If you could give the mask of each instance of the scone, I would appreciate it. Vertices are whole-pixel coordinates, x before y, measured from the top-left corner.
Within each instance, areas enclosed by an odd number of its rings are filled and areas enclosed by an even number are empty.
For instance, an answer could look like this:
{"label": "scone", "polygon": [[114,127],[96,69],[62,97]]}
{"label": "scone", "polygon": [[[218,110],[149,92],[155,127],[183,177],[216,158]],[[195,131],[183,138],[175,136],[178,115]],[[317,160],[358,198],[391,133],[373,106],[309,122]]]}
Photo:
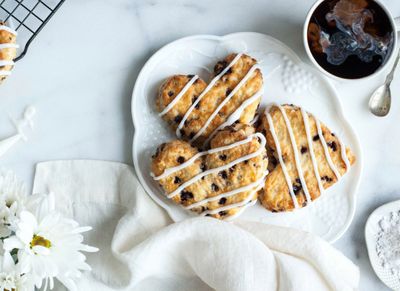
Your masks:
{"label": "scone", "polygon": [[12,69],[14,65],[14,60],[16,56],[17,52],[18,45],[16,43],[17,32],[11,29],[2,22],[0,22],[0,82],[6,79],[8,75],[10,75]]}
{"label": "scone", "polygon": [[257,66],[256,60],[246,54],[231,54],[215,65],[214,72],[215,76],[208,84],[196,75],[176,75],[168,78],[160,88],[156,101],[156,107],[163,119],[169,123],[176,132],[177,136],[198,146],[208,144],[217,131],[236,122],[249,123],[254,117],[261,99],[263,80],[261,71]]}
{"label": "scone", "polygon": [[264,207],[274,212],[291,210],[304,207],[319,197],[324,190],[337,182],[350,168],[355,161],[355,157],[349,148],[346,148],[339,138],[313,116],[297,106],[291,105],[279,105],[275,104],[267,109],[261,120],[259,131],[265,135],[267,140],[267,149],[270,155],[270,173],[267,178],[264,188],[261,192],[259,198]]}
{"label": "scone", "polygon": [[265,148],[266,140],[262,134],[256,133],[252,126],[240,124],[236,124],[218,132],[210,142],[211,150],[200,152],[186,141],[176,140],[160,145],[153,157],[151,168],[153,177],[165,191],[165,195],[176,203],[203,216],[210,216],[220,219],[231,219],[237,216],[247,207],[256,203],[258,190],[263,187],[267,173],[268,161]]}

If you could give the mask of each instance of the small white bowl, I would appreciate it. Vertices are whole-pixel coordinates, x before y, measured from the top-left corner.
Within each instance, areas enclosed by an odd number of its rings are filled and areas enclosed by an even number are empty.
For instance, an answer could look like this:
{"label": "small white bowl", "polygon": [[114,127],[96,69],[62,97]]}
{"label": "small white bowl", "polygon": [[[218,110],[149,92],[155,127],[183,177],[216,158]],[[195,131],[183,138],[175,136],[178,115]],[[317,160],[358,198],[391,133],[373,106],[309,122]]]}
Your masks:
{"label": "small white bowl", "polygon": [[376,247],[377,235],[380,230],[379,222],[383,217],[388,215],[392,212],[398,212],[400,209],[400,200],[398,200],[381,206],[372,212],[367,221],[365,228],[365,238],[369,257],[371,265],[376,274],[381,281],[390,288],[394,290],[400,290],[400,281],[392,274],[390,270],[382,267],[381,263],[376,251]]}

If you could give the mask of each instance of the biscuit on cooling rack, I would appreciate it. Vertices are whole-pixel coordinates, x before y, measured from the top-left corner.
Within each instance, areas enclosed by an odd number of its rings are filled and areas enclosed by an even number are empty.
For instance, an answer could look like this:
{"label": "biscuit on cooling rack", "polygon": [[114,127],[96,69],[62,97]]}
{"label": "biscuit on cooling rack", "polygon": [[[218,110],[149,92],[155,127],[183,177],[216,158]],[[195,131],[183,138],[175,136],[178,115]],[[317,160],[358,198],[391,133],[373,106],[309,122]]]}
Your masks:
{"label": "biscuit on cooling rack", "polygon": [[16,56],[17,52],[17,48],[16,41],[17,33],[13,30],[7,27],[4,22],[0,22],[0,82],[6,79],[10,73],[14,66],[14,60]]}

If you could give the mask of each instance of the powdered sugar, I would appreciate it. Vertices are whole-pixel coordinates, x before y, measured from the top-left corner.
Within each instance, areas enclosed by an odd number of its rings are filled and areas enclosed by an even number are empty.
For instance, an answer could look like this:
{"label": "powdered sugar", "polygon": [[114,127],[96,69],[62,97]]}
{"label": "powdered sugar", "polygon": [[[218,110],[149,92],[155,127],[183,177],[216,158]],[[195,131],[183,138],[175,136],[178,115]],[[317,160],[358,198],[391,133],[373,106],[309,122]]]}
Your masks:
{"label": "powdered sugar", "polygon": [[376,246],[376,252],[379,259],[381,265],[384,269],[389,270],[400,282],[400,211],[392,211],[387,215],[383,216],[378,223],[379,227],[379,231],[377,235]]}

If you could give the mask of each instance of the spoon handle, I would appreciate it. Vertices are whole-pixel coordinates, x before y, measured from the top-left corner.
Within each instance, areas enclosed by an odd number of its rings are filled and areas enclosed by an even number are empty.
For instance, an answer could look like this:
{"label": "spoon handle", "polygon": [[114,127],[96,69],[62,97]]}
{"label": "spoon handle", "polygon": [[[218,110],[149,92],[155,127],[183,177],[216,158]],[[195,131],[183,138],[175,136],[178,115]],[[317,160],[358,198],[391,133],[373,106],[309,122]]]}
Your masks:
{"label": "spoon handle", "polygon": [[396,58],[395,62],[390,72],[387,76],[386,78],[386,82],[384,83],[389,84],[390,84],[393,79],[395,70],[399,61],[400,57],[400,49],[399,51]]}

